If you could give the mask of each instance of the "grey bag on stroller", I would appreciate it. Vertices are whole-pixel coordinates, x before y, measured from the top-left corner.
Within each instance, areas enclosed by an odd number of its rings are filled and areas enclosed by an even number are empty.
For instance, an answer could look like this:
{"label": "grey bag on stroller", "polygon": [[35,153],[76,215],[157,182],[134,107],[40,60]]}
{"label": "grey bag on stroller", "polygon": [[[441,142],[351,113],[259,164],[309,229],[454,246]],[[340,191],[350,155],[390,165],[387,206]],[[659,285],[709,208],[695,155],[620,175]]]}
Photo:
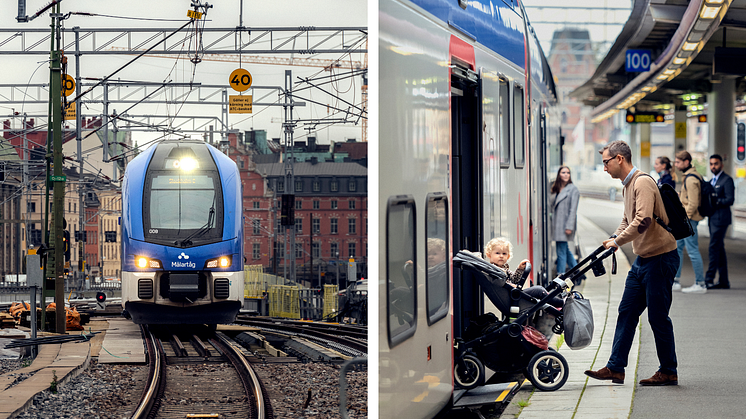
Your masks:
{"label": "grey bag on stroller", "polygon": [[565,341],[570,348],[574,350],[585,348],[591,343],[593,335],[594,329],[593,315],[590,301],[586,299],[578,292],[572,292],[566,299],[563,309],[564,331]]}

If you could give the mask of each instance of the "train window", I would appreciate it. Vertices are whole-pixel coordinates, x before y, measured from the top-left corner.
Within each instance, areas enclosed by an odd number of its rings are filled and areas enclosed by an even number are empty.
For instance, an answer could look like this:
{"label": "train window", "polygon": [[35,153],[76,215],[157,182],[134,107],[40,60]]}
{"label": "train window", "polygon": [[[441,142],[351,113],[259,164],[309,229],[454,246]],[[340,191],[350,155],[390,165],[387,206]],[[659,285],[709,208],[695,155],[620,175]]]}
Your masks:
{"label": "train window", "polygon": [[523,90],[520,86],[514,85],[513,109],[514,121],[514,148],[515,152],[514,161],[516,168],[522,168],[525,163],[525,116]]}
{"label": "train window", "polygon": [[501,79],[499,85],[499,132],[500,140],[499,147],[500,167],[503,168],[509,167],[510,161],[510,132],[509,93],[508,84],[506,80]]}
{"label": "train window", "polygon": [[427,198],[426,215],[426,233],[427,271],[426,282],[428,325],[433,324],[447,315],[449,307],[449,293],[448,234],[449,229],[448,220],[448,205],[446,193],[441,192],[429,194]]}
{"label": "train window", "polygon": [[416,260],[416,228],[415,223],[416,217],[414,199],[408,194],[389,198],[386,215],[386,293],[387,325],[389,346],[393,347],[414,335],[416,328],[416,270],[414,264]]}
{"label": "train window", "polygon": [[[169,147],[159,147],[154,154],[148,169],[143,190],[143,210],[144,234],[146,242],[172,245],[176,240],[183,247],[205,244],[221,239],[223,226],[223,199],[221,182],[217,167],[206,147],[175,146]],[[188,162],[192,168],[186,168],[182,162]]]}

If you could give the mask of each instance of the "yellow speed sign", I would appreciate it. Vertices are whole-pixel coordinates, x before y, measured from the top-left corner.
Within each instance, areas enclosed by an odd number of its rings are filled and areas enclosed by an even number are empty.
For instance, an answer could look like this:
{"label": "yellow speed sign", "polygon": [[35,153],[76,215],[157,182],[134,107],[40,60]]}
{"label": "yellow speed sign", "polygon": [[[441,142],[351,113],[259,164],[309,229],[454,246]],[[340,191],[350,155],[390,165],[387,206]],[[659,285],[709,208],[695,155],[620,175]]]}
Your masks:
{"label": "yellow speed sign", "polygon": [[251,86],[252,82],[252,77],[250,73],[244,69],[240,68],[235,70],[230,74],[229,79],[229,83],[232,88],[237,91],[240,92],[246,91]]}
{"label": "yellow speed sign", "polygon": [[75,92],[75,81],[70,75],[64,74],[62,76],[61,84],[62,96],[68,96]]}

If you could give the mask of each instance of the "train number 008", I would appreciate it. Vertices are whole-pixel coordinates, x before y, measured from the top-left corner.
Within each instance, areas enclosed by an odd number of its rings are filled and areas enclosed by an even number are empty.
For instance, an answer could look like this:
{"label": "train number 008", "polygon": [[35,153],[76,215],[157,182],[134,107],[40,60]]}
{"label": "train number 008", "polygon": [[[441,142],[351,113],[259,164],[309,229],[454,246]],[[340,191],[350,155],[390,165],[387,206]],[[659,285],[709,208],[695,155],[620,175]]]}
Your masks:
{"label": "train number 008", "polygon": [[158,229],[149,229],[149,233],[152,234],[158,234]]}

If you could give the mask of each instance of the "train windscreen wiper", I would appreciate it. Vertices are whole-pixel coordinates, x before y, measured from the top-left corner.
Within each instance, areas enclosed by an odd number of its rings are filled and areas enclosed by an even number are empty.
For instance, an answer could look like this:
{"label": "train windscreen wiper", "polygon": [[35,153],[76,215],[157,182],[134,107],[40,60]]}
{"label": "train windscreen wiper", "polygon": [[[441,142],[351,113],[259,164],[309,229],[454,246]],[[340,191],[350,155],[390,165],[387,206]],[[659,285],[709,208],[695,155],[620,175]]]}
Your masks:
{"label": "train windscreen wiper", "polygon": [[207,223],[199,229],[180,242],[174,242],[178,245],[183,248],[192,245],[191,239],[202,236],[210,230],[213,226],[215,215],[215,210],[214,205],[210,207]]}

